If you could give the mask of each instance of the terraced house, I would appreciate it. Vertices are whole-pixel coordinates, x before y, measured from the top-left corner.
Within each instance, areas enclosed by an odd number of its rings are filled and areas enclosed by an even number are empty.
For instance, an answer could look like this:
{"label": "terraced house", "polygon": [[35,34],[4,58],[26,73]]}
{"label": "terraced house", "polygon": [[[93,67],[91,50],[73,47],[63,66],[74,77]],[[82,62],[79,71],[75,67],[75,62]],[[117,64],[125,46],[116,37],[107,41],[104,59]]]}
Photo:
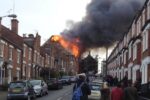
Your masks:
{"label": "terraced house", "polygon": [[115,76],[113,77],[117,76],[119,80],[123,79],[124,76],[126,76],[134,82],[139,79],[142,79],[142,84],[145,84],[149,82],[150,80],[150,0],[146,0],[145,4],[135,17],[126,34],[124,34],[124,36],[114,49],[107,60],[108,63],[107,68],[108,68],[107,73],[110,75]]}
{"label": "terraced house", "polygon": [[[65,67],[69,67],[64,65],[66,63],[70,63],[70,60],[66,60],[63,56],[58,58],[57,54],[64,51],[66,52],[68,52],[61,48],[61,50],[59,49],[60,47],[59,46],[56,48],[52,48],[52,46],[51,44],[45,45],[48,43],[44,43],[41,47],[41,37],[37,32],[35,36],[33,34],[29,34],[27,37],[26,34],[23,34],[23,37],[19,36],[18,33],[18,25],[19,21],[15,17],[11,19],[11,28],[8,28],[1,24],[2,17],[0,17],[0,85],[2,85],[11,82],[15,76],[18,80],[20,79],[24,79],[39,78],[40,74],[40,70],[44,67],[48,67],[53,68],[57,70],[62,70],[62,68],[68,69]],[[73,63],[74,67],[77,65],[75,61]],[[57,51],[57,53],[52,53],[55,51]]]}

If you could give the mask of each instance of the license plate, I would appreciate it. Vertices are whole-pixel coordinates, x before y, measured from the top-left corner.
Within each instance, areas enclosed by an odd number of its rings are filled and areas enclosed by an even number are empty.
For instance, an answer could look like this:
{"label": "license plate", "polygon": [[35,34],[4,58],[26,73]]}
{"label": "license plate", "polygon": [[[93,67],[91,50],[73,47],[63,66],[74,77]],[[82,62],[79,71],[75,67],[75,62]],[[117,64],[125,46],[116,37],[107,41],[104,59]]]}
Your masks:
{"label": "license plate", "polygon": [[21,89],[14,89],[11,91],[16,93],[21,91]]}

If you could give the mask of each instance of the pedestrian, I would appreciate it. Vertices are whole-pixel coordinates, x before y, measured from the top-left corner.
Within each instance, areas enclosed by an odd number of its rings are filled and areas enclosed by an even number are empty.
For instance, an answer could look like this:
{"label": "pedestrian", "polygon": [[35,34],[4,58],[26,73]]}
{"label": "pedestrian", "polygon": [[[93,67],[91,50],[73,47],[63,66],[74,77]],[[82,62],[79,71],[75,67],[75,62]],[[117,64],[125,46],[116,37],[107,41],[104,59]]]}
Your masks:
{"label": "pedestrian", "polygon": [[111,92],[111,100],[123,100],[123,89],[121,88],[121,84],[119,83],[118,82],[117,87],[114,87]]}
{"label": "pedestrian", "polygon": [[90,87],[89,86],[86,81],[86,77],[84,75],[80,75],[79,78],[73,88],[73,92],[74,92],[76,88],[81,87],[82,96],[80,96],[80,100],[88,100],[88,95],[92,94],[91,93]]}
{"label": "pedestrian", "polygon": [[117,76],[115,76],[114,81],[114,86],[116,86],[118,82],[118,80]]}
{"label": "pedestrian", "polygon": [[124,89],[124,93],[123,100],[138,100],[138,94],[137,90],[132,84],[132,80],[129,80],[128,82],[128,86]]}
{"label": "pedestrian", "polygon": [[110,100],[110,90],[108,86],[108,83],[106,82],[104,82],[102,86],[101,93],[101,99],[99,100]]}

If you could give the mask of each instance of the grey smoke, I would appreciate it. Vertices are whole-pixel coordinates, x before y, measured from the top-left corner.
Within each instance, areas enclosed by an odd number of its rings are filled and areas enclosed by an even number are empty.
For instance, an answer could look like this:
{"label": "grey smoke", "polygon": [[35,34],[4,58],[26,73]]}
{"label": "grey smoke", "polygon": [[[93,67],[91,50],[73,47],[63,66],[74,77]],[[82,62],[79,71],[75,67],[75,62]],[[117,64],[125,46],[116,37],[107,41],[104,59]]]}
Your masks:
{"label": "grey smoke", "polygon": [[90,4],[88,4],[87,9],[86,15],[82,20],[81,22],[76,23],[68,24],[70,25],[70,29],[67,29],[61,33],[66,38],[73,42],[75,38],[79,38],[80,39],[80,43],[78,43],[82,50],[85,50],[91,48],[96,48],[101,47],[110,46],[115,42],[121,39],[121,38],[126,31],[127,33],[127,30],[133,19],[136,13],[140,10],[143,5],[145,1],[146,0],[92,0]]}

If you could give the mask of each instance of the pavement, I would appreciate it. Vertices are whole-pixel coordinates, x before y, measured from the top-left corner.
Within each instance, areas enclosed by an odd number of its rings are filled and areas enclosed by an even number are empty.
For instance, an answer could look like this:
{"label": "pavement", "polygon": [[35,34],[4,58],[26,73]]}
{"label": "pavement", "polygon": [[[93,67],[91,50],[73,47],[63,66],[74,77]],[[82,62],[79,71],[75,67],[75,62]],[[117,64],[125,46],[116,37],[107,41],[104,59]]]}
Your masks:
{"label": "pavement", "polygon": [[6,100],[7,92],[8,91],[0,91],[0,100]]}

